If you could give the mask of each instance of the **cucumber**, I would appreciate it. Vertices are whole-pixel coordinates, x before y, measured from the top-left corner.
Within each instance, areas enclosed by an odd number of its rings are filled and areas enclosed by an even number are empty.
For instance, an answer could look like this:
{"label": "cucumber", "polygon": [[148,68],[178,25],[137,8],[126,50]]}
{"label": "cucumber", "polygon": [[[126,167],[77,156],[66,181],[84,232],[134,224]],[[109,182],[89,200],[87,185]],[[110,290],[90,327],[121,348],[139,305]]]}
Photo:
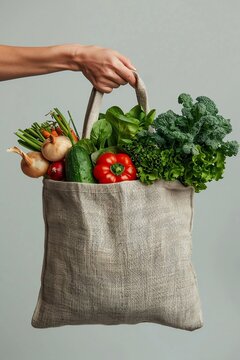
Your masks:
{"label": "cucumber", "polygon": [[65,164],[66,180],[69,181],[74,182],[91,183],[95,183],[96,181],[94,177],[93,176],[93,166],[89,155],[86,149],[83,148],[77,144],[75,144],[70,149],[67,154],[65,158]]}

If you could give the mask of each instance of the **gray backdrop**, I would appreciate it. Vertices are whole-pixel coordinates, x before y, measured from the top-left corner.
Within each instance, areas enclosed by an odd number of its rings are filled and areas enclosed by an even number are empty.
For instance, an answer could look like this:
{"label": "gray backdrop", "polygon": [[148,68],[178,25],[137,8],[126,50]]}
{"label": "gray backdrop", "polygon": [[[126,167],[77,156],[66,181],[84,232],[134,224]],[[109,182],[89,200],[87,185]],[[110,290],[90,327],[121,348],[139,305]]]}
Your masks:
{"label": "gray backdrop", "polygon": [[[239,212],[240,208],[239,173],[240,158],[229,158],[224,180],[209,185],[208,190],[195,196],[195,215],[193,235],[193,260],[197,272],[205,322],[204,328],[192,333],[152,324],[142,324],[134,326],[68,326],[56,329],[38,330],[32,328],[30,322],[38,294],[42,261],[44,232],[41,204],[41,180],[33,180],[24,176],[19,169],[19,160],[16,155],[6,153],[4,149],[17,143],[13,132],[29,125],[34,121],[42,121],[49,110],[57,105],[63,111],[71,110],[80,128],[91,87],[90,83],[79,73],[66,72],[51,75],[14,80],[0,83],[1,152],[1,223],[0,278],[1,282],[0,313],[0,358],[4,360],[44,360],[87,359],[128,360],[137,359],[226,360],[237,359],[239,355],[239,304],[240,296],[239,275]],[[94,0],[82,1],[70,0],[66,1],[0,0],[0,44],[32,46],[79,42],[85,44],[96,44],[116,49],[131,58],[148,87],[151,106],[159,112],[171,108],[178,110],[177,97],[180,92],[189,92],[194,96],[207,95],[215,99],[222,113],[232,119],[234,130],[232,138],[239,139],[240,124],[239,119],[239,104],[240,24],[239,20],[240,2],[236,0],[154,0],[143,1],[131,0],[112,1]],[[104,97],[103,110],[114,103],[122,106],[127,110],[136,103],[132,87],[126,86]]]}

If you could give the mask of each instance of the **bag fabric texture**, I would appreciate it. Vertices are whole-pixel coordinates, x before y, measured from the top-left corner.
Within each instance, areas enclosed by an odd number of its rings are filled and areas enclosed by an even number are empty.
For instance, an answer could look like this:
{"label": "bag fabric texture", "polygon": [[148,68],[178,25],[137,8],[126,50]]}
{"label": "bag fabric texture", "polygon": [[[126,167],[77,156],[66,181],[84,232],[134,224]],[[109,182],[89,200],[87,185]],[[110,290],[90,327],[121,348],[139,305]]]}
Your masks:
{"label": "bag fabric texture", "polygon": [[[168,182],[160,180],[151,185],[142,184],[139,180],[108,184],[96,184],[69,182],[61,182],[43,179],[43,211],[45,226],[45,246],[40,289],[37,303],[32,319],[32,327],[43,328],[81,324],[135,324],[145,322],[151,322],[187,330],[194,330],[202,327],[203,323],[196,276],[191,262],[192,244],[193,203],[194,191],[193,187],[185,187],[179,181]],[[83,128],[83,137],[89,137],[92,124],[97,119],[101,103],[102,94],[93,89],[88,105]],[[147,111],[147,97],[143,82],[136,73],[137,82],[136,95],[140,105]]]}
{"label": "bag fabric texture", "polygon": [[202,326],[202,317],[195,273],[191,262],[193,206],[193,189],[176,182],[157,181],[151,186],[144,185],[138,181],[130,181],[114,184],[91,184],[59,182],[44,179],[43,196],[43,208],[46,234],[45,243],[45,253],[42,274],[42,283],[36,308],[32,320],[32,326],[39,328],[52,327],[70,324],[134,324],[142,322],[151,322],[192,331]]}

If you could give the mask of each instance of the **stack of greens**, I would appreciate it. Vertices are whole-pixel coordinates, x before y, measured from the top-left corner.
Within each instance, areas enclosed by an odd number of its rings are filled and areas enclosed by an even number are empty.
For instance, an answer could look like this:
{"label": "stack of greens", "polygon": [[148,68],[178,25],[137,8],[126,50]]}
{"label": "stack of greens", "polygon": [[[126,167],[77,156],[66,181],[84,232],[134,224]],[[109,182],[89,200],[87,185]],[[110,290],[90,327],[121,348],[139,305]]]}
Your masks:
{"label": "stack of greens", "polygon": [[82,139],[78,144],[87,149],[94,165],[99,155],[105,152],[125,152],[130,156],[137,170],[137,176],[142,183],[151,184],[156,180],[161,179],[169,181],[178,180],[186,186],[193,186],[196,192],[206,189],[206,182],[222,179],[225,167],[226,157],[236,155],[238,151],[239,145],[236,141],[224,141],[225,136],[231,132],[232,128],[229,120],[218,114],[218,109],[212,100],[204,96],[197,97],[195,104],[189,94],[181,94],[177,100],[182,106],[181,116],[170,110],[155,117],[155,110],[151,110],[147,115],[138,104],[125,115],[119,107],[115,106],[107,110],[106,114],[100,114],[99,118],[92,128],[90,139]]}
{"label": "stack of greens", "polygon": [[145,131],[138,133],[134,140],[129,144],[122,147],[132,158],[138,171],[138,175],[141,181],[149,184],[158,179],[163,179],[169,181],[174,180],[178,180],[186,186],[194,186],[196,193],[207,188],[206,183],[210,181],[222,179],[225,166],[226,157],[236,155],[238,152],[239,144],[235,141],[224,141],[225,136],[231,132],[232,128],[229,120],[218,114],[218,109],[212,100],[204,96],[197,97],[195,104],[189,94],[182,94],[178,97],[178,101],[182,106],[182,114],[179,115],[170,110],[157,116],[152,125],[155,131],[152,133]]}
{"label": "stack of greens", "polygon": [[97,158],[102,154],[107,152],[118,153],[124,150],[121,147],[125,144],[131,144],[134,138],[143,131],[148,131],[149,126],[152,124],[155,116],[155,110],[151,110],[147,115],[139,105],[137,105],[131,109],[128,113],[124,113],[121,108],[114,106],[108,109],[105,114],[101,113],[98,119],[94,124],[91,131],[90,139],[81,139],[78,143],[80,146],[85,148],[91,156],[91,160],[95,166]]}

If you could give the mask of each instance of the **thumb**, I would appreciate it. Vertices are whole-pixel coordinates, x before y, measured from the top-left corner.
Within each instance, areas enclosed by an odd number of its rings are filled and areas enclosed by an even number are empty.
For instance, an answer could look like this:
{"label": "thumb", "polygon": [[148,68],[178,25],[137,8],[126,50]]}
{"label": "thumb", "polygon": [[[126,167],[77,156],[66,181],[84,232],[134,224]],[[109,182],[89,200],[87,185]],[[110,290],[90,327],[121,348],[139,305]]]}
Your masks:
{"label": "thumb", "polygon": [[137,70],[133,64],[132,65],[131,60],[120,54],[119,55],[118,57],[121,62],[127,67],[131,70],[135,70],[135,71]]}

